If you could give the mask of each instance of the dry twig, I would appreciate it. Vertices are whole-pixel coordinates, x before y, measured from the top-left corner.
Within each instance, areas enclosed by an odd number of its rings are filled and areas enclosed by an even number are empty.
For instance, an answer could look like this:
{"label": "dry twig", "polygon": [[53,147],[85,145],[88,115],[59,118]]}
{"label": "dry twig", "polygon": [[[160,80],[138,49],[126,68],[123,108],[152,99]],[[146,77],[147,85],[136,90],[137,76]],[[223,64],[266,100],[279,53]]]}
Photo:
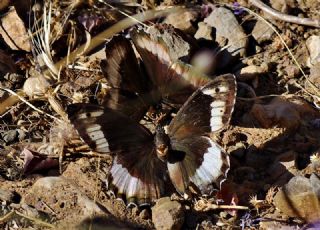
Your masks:
{"label": "dry twig", "polygon": [[320,20],[307,18],[301,18],[294,16],[282,13],[268,6],[259,0],[250,0],[249,2],[253,5],[260,9],[266,13],[277,19],[287,22],[303,25],[310,26],[318,28],[320,28]]}
{"label": "dry twig", "polygon": [[197,201],[194,207],[195,210],[197,211],[201,211],[205,212],[207,211],[220,209],[231,210],[248,210],[249,208],[245,206],[231,205],[219,205],[214,203],[210,200],[200,199],[202,200]]}

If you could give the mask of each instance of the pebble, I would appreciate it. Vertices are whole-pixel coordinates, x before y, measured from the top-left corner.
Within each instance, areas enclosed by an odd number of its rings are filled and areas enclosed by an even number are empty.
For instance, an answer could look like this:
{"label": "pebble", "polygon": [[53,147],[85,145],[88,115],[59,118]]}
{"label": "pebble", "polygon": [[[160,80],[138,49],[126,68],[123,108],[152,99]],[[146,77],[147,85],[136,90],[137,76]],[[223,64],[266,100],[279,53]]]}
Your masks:
{"label": "pebble", "polygon": [[10,130],[8,131],[4,131],[1,135],[3,139],[5,142],[6,143],[10,143],[14,141],[18,136],[18,134],[17,130]]}
{"label": "pebble", "polygon": [[156,229],[166,230],[181,229],[182,225],[183,225],[185,216],[183,207],[182,206],[179,202],[170,200],[170,197],[163,197],[158,200],[154,207],[152,207],[152,222],[153,222]]}
{"label": "pebble", "polygon": [[225,60],[221,60],[221,68],[229,64],[233,59],[233,58],[238,56],[243,57],[245,56],[248,42],[248,37],[245,33],[243,29],[239,24],[237,20],[232,11],[223,7],[219,7],[214,9],[210,15],[206,18],[205,18],[204,22],[215,29],[216,33],[216,42],[222,47],[227,46],[226,50],[228,51],[229,58],[225,54]]}
{"label": "pebble", "polygon": [[188,61],[189,60],[184,60],[189,57],[191,50],[193,50],[196,43],[195,39],[191,36],[187,36],[180,31],[180,30],[175,28],[171,25],[166,24],[162,24],[158,26],[151,27],[147,30],[151,37],[152,36],[156,37],[160,36],[167,46],[169,50],[171,58],[174,60],[182,59],[180,60],[184,61]]}
{"label": "pebble", "polygon": [[268,67],[267,64],[263,64],[259,66],[255,65],[250,65],[243,68],[236,73],[237,79],[239,79],[241,81],[253,80],[254,79],[259,75],[267,72],[268,71]]}
{"label": "pebble", "polygon": [[253,32],[252,30],[252,35],[259,44],[263,43],[263,42],[271,40],[274,34],[275,33],[273,29],[263,21],[259,20],[258,20],[254,27]]}
{"label": "pebble", "polygon": [[214,39],[212,35],[212,27],[203,22],[199,22],[198,25],[198,29],[194,36],[197,39],[203,39],[211,41],[215,40]]}
{"label": "pebble", "polygon": [[319,92],[320,86],[320,63],[317,63],[317,64],[311,67],[310,70],[310,74],[308,78],[308,81],[306,81],[306,84],[305,84],[308,91],[315,94],[315,95]]}
{"label": "pebble", "polygon": [[320,205],[319,198],[316,191],[314,193],[314,188],[319,189],[320,183],[319,177],[318,179],[313,177],[312,181],[302,176],[296,176],[291,179],[274,197],[274,202],[275,206],[288,216],[293,217],[298,217],[303,219],[308,222],[312,222],[320,219]]}
{"label": "pebble", "polygon": [[196,32],[196,28],[194,27],[193,22],[196,21],[198,14],[196,11],[192,10],[188,10],[182,13],[180,12],[171,14],[167,16],[164,22],[165,23],[170,24],[174,27],[181,30],[186,33],[194,34]]}
{"label": "pebble", "polygon": [[306,42],[307,48],[309,51],[309,57],[307,61],[307,66],[311,68],[312,66],[317,64],[320,63],[320,36],[314,35],[313,35],[309,37]]}
{"label": "pebble", "polygon": [[0,199],[1,201],[5,201],[10,203],[14,203],[16,199],[17,195],[16,193],[6,190],[0,189]]}

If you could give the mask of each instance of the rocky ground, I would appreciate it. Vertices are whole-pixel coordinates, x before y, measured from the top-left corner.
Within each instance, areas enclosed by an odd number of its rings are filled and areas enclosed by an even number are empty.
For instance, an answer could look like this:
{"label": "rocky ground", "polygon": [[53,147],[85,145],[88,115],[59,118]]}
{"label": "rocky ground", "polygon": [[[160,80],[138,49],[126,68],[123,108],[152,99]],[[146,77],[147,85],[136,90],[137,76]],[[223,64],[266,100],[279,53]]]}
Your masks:
{"label": "rocky ground", "polygon": [[[97,1],[33,2],[18,0],[0,2],[1,18],[0,41],[0,229],[153,229],[318,229],[320,225],[320,35],[320,3],[316,0],[298,1],[292,0],[264,1],[265,5],[257,0],[232,2],[180,1],[107,1],[103,4]],[[175,41],[171,48],[178,57],[184,56],[185,51],[188,58],[184,61],[200,68],[207,74],[212,76],[230,72],[236,75],[238,86],[237,99],[230,126],[213,138],[230,154],[231,168],[220,192],[211,197],[193,197],[187,200],[175,193],[158,200],[149,207],[127,207],[123,201],[115,198],[105,185],[113,156],[94,153],[81,141],[67,119],[66,110],[67,105],[76,102],[98,102],[106,90],[100,63],[105,57],[103,46],[106,39],[122,31],[125,35],[136,20],[125,25],[117,23],[134,14],[148,11],[154,16],[156,10],[164,12],[161,17],[151,18],[146,14],[138,19],[147,25],[166,23],[180,29],[190,42]],[[186,11],[179,11],[178,6],[186,6]],[[170,40],[170,34],[163,35]]]}

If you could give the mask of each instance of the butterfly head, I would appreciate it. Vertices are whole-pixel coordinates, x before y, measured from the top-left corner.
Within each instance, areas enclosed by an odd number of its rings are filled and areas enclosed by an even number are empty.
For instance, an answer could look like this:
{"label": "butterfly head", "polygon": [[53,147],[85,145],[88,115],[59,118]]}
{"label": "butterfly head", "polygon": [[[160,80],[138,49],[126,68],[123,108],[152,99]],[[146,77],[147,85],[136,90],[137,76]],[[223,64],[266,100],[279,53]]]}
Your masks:
{"label": "butterfly head", "polygon": [[170,140],[168,136],[165,131],[164,127],[160,125],[156,127],[155,142],[157,156],[160,160],[165,161],[167,160],[170,144]]}

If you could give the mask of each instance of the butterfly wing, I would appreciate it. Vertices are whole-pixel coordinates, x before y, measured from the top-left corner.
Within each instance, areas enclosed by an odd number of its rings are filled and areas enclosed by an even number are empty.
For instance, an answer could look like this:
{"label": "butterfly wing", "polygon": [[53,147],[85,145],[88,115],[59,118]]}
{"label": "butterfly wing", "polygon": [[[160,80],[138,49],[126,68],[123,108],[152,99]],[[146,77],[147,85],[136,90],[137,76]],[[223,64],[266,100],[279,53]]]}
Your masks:
{"label": "butterfly wing", "polygon": [[163,178],[165,177],[165,166],[156,156],[154,152],[153,136],[148,130],[123,114],[109,108],[104,108],[90,104],[72,104],[67,109],[68,115],[71,122],[74,126],[83,140],[95,151],[103,153],[116,153],[111,170],[111,182],[119,194],[124,194],[129,202],[135,200],[140,204],[144,204],[160,197],[164,190]]}
{"label": "butterfly wing", "polygon": [[[175,150],[169,157],[167,165],[170,177],[177,190],[181,193],[185,192],[188,185],[192,182],[199,188],[202,193],[208,193],[211,189],[211,184],[214,183],[219,187],[221,182],[223,181],[229,168],[229,159],[227,154],[215,142],[210,139],[210,133],[219,131],[229,123],[235,102],[236,88],[235,76],[228,74],[216,78],[198,90],[190,97],[170,123],[167,132],[169,136],[172,149]],[[174,154],[178,151],[184,153],[181,158],[181,154]]]}
{"label": "butterfly wing", "polygon": [[[202,194],[209,194],[214,189],[213,182],[218,189],[221,183],[225,180],[230,165],[228,156],[220,146],[206,136],[197,136],[193,137],[187,138],[178,142],[171,143],[174,150],[174,154],[170,154],[167,163],[168,170],[170,178],[178,192],[182,194],[186,191],[191,181],[200,190]],[[175,153],[179,150],[179,154]]]}
{"label": "butterfly wing", "polygon": [[131,37],[133,42],[145,65],[146,70],[154,85],[160,93],[162,98],[177,104],[183,104],[190,95],[200,86],[202,86],[211,80],[208,76],[198,73],[191,65],[187,65],[180,61],[172,58],[168,47],[161,37],[153,34],[149,34],[140,30],[133,30],[131,33]]}
{"label": "butterfly wing", "polygon": [[148,108],[148,104],[142,99],[142,95],[149,91],[150,80],[141,72],[138,61],[131,45],[130,41],[122,36],[115,36],[107,43],[105,49],[106,55],[106,59],[101,61],[101,69],[107,81],[111,87],[102,104],[111,108],[119,111],[136,120],[140,120],[143,116]]}

